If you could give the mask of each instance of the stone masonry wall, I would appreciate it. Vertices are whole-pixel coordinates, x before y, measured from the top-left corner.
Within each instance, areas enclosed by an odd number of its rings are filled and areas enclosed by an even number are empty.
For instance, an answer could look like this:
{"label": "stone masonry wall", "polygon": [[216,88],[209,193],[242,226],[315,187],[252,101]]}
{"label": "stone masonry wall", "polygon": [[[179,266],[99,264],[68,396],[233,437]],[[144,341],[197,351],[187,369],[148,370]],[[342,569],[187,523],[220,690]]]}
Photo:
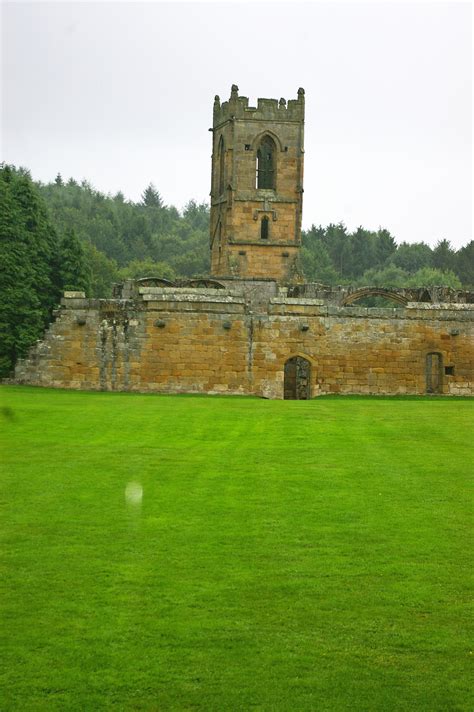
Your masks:
{"label": "stone masonry wall", "polygon": [[225,274],[241,277],[245,277],[250,274],[256,278],[261,277],[266,278],[268,273],[283,276],[287,282],[299,280],[298,255],[300,250],[294,246],[280,246],[278,250],[272,245],[257,245],[250,243],[242,243],[240,244],[228,244],[226,254],[226,266]]}
{"label": "stone masonry wall", "polygon": [[464,304],[439,305],[412,303],[406,308],[375,309],[330,306],[321,300],[287,298],[283,292],[264,303],[250,301],[236,289],[189,289],[141,287],[139,298],[132,300],[88,300],[70,292],[44,338],[16,368],[16,381],[35,385],[97,390],[122,390],[169,393],[185,392],[251,394],[271,398],[283,398],[284,363],[292,356],[301,355],[311,362],[311,396],[330,393],[355,394],[422,394],[426,392],[427,354],[440,354],[441,378],[440,392],[452,395],[474,395],[474,305]]}

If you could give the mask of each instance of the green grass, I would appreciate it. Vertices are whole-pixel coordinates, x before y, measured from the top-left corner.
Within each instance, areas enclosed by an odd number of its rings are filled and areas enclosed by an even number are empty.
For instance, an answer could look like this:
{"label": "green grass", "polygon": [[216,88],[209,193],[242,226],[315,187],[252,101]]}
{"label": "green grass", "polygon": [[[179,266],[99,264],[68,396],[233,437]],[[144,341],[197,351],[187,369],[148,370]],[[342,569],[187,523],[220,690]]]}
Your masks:
{"label": "green grass", "polygon": [[[307,402],[283,402],[241,398],[84,393],[4,386],[0,391],[2,454],[2,553],[0,630],[1,640],[1,710],[185,710],[344,711],[473,710],[469,670],[474,657],[470,647],[468,607],[472,561],[469,532],[472,501],[469,485],[473,469],[474,400],[440,398],[322,398]],[[138,482],[143,488],[142,504],[127,504],[124,492],[128,482]]]}

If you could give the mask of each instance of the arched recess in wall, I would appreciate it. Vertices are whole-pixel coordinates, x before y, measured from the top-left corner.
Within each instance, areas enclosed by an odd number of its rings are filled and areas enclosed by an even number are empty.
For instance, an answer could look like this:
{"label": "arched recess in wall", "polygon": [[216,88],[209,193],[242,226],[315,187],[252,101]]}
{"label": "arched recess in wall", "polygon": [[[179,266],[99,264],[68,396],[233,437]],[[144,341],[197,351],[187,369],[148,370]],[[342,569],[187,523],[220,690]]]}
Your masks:
{"label": "arched recess in wall", "polygon": [[[408,304],[408,299],[403,295],[386,288],[370,287],[362,288],[348,295],[342,300],[341,305],[346,306],[354,305],[355,303],[367,300],[377,297],[382,298],[385,302],[394,303],[398,305],[405,306]],[[369,301],[361,306],[382,306],[381,304],[371,303]]]}
{"label": "arched recess in wall", "polygon": [[256,156],[256,189],[276,189],[276,159],[277,147],[275,142],[269,134],[264,134],[259,143]]}
{"label": "arched recess in wall", "polygon": [[183,280],[183,286],[194,287],[192,288],[221,289],[225,289],[224,285],[220,281],[209,278],[197,278],[193,279]]}
{"label": "arched recess in wall", "polygon": [[284,365],[284,399],[295,400],[307,400],[311,398],[311,389],[312,367],[311,360],[305,356],[297,354],[287,359]]}
{"label": "arched recess in wall", "polygon": [[223,136],[221,135],[219,140],[218,149],[218,192],[219,196],[224,193],[225,177],[225,149]]}
{"label": "arched recess in wall", "polygon": [[143,277],[135,280],[135,284],[140,287],[171,287],[176,286],[176,283],[167,279],[158,277]]}

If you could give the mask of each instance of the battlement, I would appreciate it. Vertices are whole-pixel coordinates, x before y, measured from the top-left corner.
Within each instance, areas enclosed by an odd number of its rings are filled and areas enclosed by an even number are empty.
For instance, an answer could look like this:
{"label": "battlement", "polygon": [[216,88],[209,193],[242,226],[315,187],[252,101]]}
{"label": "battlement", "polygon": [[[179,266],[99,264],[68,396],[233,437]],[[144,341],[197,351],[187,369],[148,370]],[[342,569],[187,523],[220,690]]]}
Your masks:
{"label": "battlement", "polygon": [[221,104],[219,96],[215,96],[213,111],[213,124],[214,128],[231,119],[235,119],[271,121],[291,121],[300,122],[304,120],[305,97],[304,89],[298,88],[298,99],[287,101],[283,98],[278,99],[258,98],[257,107],[249,106],[249,97],[239,96],[237,85],[232,85],[230,99]]}

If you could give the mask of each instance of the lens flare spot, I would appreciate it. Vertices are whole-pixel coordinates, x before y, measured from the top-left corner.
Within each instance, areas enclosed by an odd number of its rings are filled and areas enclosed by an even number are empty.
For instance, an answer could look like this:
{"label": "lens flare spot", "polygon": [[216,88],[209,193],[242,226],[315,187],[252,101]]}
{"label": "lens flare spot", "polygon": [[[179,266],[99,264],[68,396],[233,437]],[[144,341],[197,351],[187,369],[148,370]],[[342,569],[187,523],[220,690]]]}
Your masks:
{"label": "lens flare spot", "polygon": [[143,496],[143,489],[140,483],[135,481],[131,481],[126,484],[125,490],[125,500],[127,504],[133,506],[137,506],[141,504]]}

